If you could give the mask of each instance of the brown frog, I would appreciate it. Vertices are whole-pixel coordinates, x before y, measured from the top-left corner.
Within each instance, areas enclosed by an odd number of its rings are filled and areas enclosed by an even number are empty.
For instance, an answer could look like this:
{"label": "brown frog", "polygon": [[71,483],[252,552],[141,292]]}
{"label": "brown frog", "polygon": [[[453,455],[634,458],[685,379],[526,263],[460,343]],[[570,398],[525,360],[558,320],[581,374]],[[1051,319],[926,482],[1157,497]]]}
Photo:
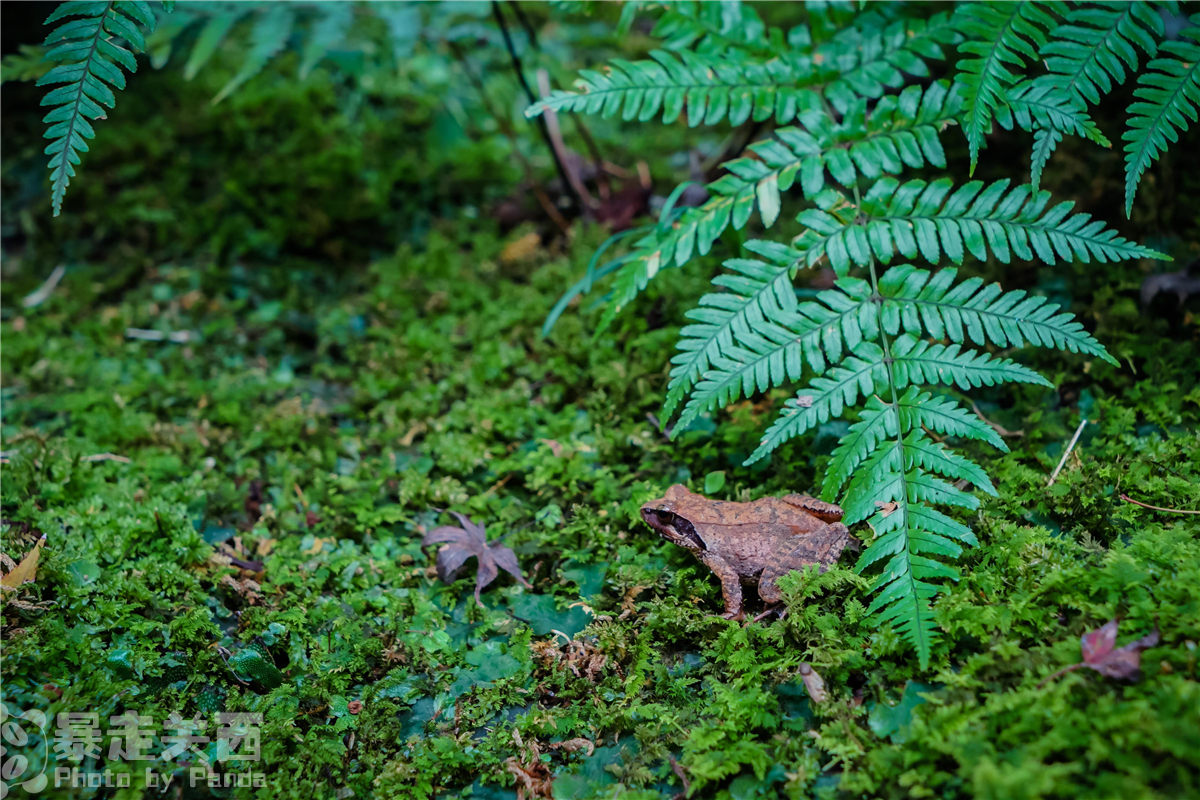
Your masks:
{"label": "brown frog", "polygon": [[837,506],[808,496],[792,494],[781,498],[768,497],[749,503],[715,501],[694,493],[681,485],[673,485],[663,498],[646,503],[641,509],[642,518],[665,539],[688,549],[720,579],[726,608],[725,619],[743,620],[742,584],[758,587],[758,594],[769,605],[777,604],[782,596],[776,584],[778,579],[790,571],[816,564],[823,571],[837,560],[849,539],[848,529],[840,521],[844,512]]}

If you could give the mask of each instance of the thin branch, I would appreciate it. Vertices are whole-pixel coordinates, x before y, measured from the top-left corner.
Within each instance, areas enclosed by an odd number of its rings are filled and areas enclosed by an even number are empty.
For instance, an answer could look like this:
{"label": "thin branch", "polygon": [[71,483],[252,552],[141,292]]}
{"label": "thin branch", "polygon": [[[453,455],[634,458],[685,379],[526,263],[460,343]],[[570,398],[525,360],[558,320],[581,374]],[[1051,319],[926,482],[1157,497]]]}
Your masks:
{"label": "thin branch", "polygon": [[1154,510],[1164,512],[1181,514],[1200,515],[1200,511],[1194,510],[1186,510],[1165,508],[1152,505],[1135,500],[1123,493],[1118,495],[1121,500],[1143,507]]}
{"label": "thin branch", "polygon": [[121,463],[131,463],[131,459],[125,456],[109,453],[101,453],[99,454],[89,455],[81,458],[81,462],[96,462],[111,461]]}
{"label": "thin branch", "polygon": [[38,306],[48,299],[65,274],[65,267],[62,265],[57,265],[50,275],[42,285],[36,290],[22,299],[21,303],[24,308],[30,308]]}
{"label": "thin branch", "polygon": [[[544,114],[547,129],[555,156],[563,165],[568,165],[567,153],[556,113],[549,108]],[[583,203],[582,210],[586,213],[590,209],[598,206],[580,179],[576,171],[568,167],[567,175],[573,190]],[[549,97],[551,91],[548,72],[544,69],[538,69],[536,74],[539,92],[543,98]]]}
{"label": "thin branch", "polygon": [[502,133],[510,142],[515,156],[522,166],[526,179],[541,207],[565,236],[569,237],[569,224],[556,207],[538,182],[531,164],[521,151],[519,139],[509,120],[497,113],[480,78],[471,67],[466,55],[455,42],[446,39],[446,44],[462,66],[465,73],[478,94],[481,102],[487,112],[496,122]]}
{"label": "thin branch", "polygon": [[[583,139],[597,169],[597,176],[601,197],[606,200],[610,194],[611,188],[603,169],[603,158],[590,131],[582,120],[582,115],[573,112],[571,118],[578,132]],[[514,11],[527,36],[531,48],[540,53],[541,51],[536,31],[529,18],[519,4],[515,1],[508,3]],[[549,91],[543,90],[541,94],[546,95]]]}
{"label": "thin branch", "polygon": [[527,36],[532,49],[540,51],[540,47],[535,30],[531,22],[518,3],[513,0],[508,4],[513,10]]}
{"label": "thin branch", "polygon": [[974,400],[971,400],[971,407],[976,416],[991,427],[1002,437],[1022,437],[1025,435],[1023,430],[1014,431],[1010,431],[989,419],[983,414]]}
{"label": "thin branch", "polygon": [[1085,417],[1080,423],[1069,443],[1060,461],[1050,477],[1048,481],[1047,486],[1053,485],[1064,466],[1068,458],[1075,447],[1088,421]]}
{"label": "thin branch", "polygon": [[[520,58],[516,51],[514,44],[498,0],[493,0],[492,5],[493,15],[500,29],[516,75],[530,105],[536,104],[537,99],[525,76]],[[538,127],[554,158],[556,168],[565,187],[571,195],[576,208],[583,210],[586,206],[583,203],[582,198],[578,196],[568,176],[567,168],[554,149],[544,115],[539,115],[537,119]]]}

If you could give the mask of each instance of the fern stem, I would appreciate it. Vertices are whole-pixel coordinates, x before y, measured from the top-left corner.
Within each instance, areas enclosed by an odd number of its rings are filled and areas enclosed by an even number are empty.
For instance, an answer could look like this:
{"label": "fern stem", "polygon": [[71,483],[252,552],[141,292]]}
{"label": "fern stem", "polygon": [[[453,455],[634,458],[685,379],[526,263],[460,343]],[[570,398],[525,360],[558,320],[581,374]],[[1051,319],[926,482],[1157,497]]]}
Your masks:
{"label": "fern stem", "polygon": [[[908,557],[910,550],[908,526],[911,517],[908,511],[909,497],[906,470],[904,460],[904,430],[900,422],[900,402],[891,351],[891,343],[884,325],[879,325],[879,339],[884,352],[884,362],[887,373],[891,399],[890,404],[896,420],[896,441],[901,455],[899,472],[900,500],[904,507],[905,517],[905,538],[904,551],[908,568],[903,579],[909,583],[909,593],[913,598],[914,618],[912,628],[914,642],[917,646],[918,655],[924,665],[928,660],[930,644],[926,637],[926,627],[921,619],[922,611],[921,600],[912,565]],[[871,301],[882,306],[884,298],[879,289],[875,255],[872,253],[869,259],[868,267],[872,289]],[[856,207],[861,211],[861,196],[857,184],[853,188]]]}

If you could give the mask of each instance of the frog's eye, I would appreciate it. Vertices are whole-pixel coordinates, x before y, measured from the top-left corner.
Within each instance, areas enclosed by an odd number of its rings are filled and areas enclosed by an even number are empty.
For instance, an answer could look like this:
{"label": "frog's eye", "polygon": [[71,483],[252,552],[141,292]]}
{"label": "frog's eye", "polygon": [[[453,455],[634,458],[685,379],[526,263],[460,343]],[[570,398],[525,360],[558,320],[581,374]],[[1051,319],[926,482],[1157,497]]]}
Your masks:
{"label": "frog's eye", "polygon": [[665,524],[671,521],[674,515],[668,511],[659,509],[654,512],[658,521]]}

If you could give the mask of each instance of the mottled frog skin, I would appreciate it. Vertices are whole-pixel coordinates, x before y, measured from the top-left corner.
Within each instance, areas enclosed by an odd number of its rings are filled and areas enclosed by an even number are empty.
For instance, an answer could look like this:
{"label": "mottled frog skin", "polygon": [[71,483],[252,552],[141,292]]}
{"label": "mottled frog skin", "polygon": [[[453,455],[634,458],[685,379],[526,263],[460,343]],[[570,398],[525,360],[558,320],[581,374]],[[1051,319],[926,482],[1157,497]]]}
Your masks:
{"label": "mottled frog skin", "polygon": [[742,586],[756,586],[761,600],[770,605],[778,604],[782,596],[775,582],[790,571],[816,564],[823,571],[836,562],[849,540],[848,528],[840,522],[844,512],[837,506],[808,496],[792,494],[781,498],[770,497],[747,503],[715,501],[694,493],[681,485],[673,485],[663,498],[646,503],[640,510],[644,521],[664,538],[689,550],[721,580],[726,619],[744,619]]}

